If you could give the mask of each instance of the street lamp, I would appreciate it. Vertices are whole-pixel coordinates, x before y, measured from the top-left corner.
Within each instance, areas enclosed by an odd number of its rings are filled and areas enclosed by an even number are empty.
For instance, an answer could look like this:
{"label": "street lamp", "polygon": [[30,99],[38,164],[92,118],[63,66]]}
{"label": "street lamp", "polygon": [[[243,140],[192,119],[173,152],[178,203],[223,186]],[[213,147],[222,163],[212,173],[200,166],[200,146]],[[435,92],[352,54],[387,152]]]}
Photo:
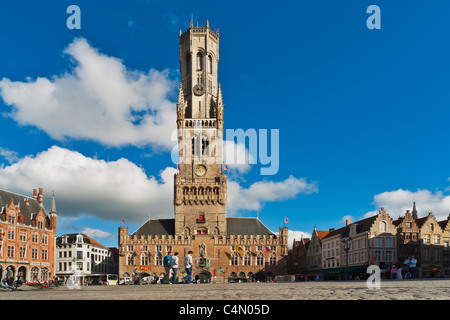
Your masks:
{"label": "street lamp", "polygon": [[346,253],[346,278],[348,281],[348,251],[350,250],[352,242],[352,239],[349,237],[347,238],[342,239],[343,244],[343,248]]}

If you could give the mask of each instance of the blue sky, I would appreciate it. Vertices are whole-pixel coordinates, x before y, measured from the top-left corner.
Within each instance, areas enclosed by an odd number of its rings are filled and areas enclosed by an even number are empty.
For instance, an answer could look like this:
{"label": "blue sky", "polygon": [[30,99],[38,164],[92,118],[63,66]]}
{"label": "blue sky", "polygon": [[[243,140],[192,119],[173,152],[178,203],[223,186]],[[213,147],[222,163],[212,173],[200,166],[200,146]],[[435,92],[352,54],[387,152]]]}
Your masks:
{"label": "blue sky", "polygon": [[[323,230],[342,225],[345,216],[358,219],[374,213],[383,205],[395,219],[416,202],[421,216],[432,210],[441,220],[450,214],[448,126],[450,98],[450,53],[448,17],[449,3],[445,1],[374,1],[252,1],[78,1],[25,1],[0,4],[0,38],[3,42],[0,63],[0,188],[30,195],[33,188],[44,186],[47,208],[54,189],[60,216],[58,233],[86,231],[107,246],[117,246],[117,228],[123,215],[131,232],[144,222],[149,212],[152,217],[171,217],[171,178],[174,168],[167,145],[152,129],[138,130],[134,127],[122,129],[132,121],[121,113],[109,115],[108,93],[115,91],[111,101],[126,109],[127,89],[151,90],[151,98],[144,94],[133,97],[135,105],[151,105],[150,109],[137,109],[127,115],[151,115],[167,111],[167,119],[156,131],[167,132],[179,86],[178,32],[188,28],[190,19],[202,26],[208,17],[212,29],[220,28],[219,80],[222,86],[225,109],[225,128],[280,129],[280,166],[277,175],[261,176],[258,163],[243,170],[232,167],[229,174],[234,187],[236,203],[243,197],[252,200],[252,206],[234,204],[229,214],[240,216],[258,216],[271,230],[277,231],[286,215],[289,219],[289,229],[310,234],[314,226]],[[66,8],[74,3],[81,8],[81,30],[68,30]],[[366,8],[373,3],[381,8],[381,30],[368,30]],[[86,98],[90,83],[101,92],[105,104]],[[61,95],[52,97],[52,108],[47,108],[47,88],[58,87]],[[90,63],[98,61],[106,65],[86,76]],[[71,116],[75,114],[81,110],[89,117]],[[145,79],[145,84],[137,83],[136,76]]]}

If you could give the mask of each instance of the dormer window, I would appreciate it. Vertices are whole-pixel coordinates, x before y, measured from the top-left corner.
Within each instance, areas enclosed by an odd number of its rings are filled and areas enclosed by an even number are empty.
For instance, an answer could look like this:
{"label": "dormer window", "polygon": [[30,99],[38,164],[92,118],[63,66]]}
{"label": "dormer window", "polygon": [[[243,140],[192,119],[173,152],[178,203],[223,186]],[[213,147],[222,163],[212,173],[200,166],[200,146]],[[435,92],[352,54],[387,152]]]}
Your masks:
{"label": "dormer window", "polygon": [[43,221],[41,220],[39,220],[38,223],[38,229],[43,229],[44,225]]}

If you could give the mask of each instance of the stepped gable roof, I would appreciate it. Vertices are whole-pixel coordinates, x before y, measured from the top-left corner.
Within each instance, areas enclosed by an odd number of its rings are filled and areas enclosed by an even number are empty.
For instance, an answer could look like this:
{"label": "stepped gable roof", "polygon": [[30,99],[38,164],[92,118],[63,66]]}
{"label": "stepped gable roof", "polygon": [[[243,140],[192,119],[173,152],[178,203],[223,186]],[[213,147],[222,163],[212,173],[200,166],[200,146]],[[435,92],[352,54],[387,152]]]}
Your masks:
{"label": "stepped gable roof", "polygon": [[[227,217],[227,235],[275,235],[257,218],[256,218]],[[134,232],[133,231],[132,236],[151,235],[175,235],[175,219],[149,219]]]}
{"label": "stepped gable roof", "polygon": [[[30,225],[34,226],[34,222],[32,220],[42,207],[43,214],[46,218],[46,227],[49,228],[50,223],[48,215],[44,208],[43,208],[35,198],[28,196],[26,196],[4,190],[0,190],[0,213],[3,213],[6,207],[10,205],[12,198],[15,205],[20,207],[20,212],[18,213],[18,217],[23,216],[25,225]],[[0,220],[4,220],[5,216],[0,214]]]}
{"label": "stepped gable roof", "polygon": [[428,216],[426,216],[415,220],[416,223],[419,228],[421,228],[425,222],[428,218]]}

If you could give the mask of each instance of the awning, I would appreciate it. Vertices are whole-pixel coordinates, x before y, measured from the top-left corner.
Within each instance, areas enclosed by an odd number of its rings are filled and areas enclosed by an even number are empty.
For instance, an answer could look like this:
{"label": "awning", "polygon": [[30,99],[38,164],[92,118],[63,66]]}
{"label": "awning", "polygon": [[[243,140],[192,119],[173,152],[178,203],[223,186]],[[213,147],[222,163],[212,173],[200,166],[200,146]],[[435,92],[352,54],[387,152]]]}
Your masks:
{"label": "awning", "polygon": [[347,273],[347,269],[349,274],[354,273],[366,273],[367,268],[364,266],[351,266],[353,267],[348,267],[348,270],[346,267],[334,268],[327,269],[309,270],[297,273],[296,276],[314,276],[318,275],[325,276],[325,275],[332,276],[344,275]]}

